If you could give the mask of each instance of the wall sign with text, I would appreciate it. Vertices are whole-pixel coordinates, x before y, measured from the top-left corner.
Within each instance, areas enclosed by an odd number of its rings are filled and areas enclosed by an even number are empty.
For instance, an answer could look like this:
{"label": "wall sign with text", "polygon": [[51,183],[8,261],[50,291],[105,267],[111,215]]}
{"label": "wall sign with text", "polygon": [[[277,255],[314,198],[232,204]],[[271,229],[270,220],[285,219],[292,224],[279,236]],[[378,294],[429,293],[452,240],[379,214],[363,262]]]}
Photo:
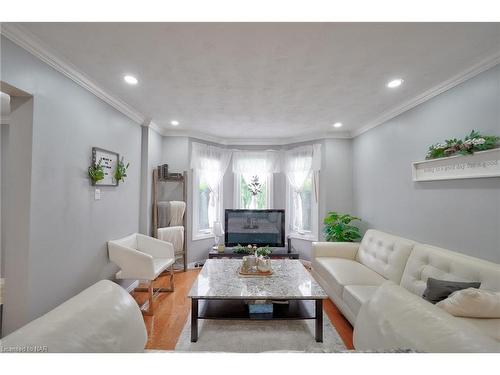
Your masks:
{"label": "wall sign with text", "polygon": [[104,179],[99,181],[95,183],[95,185],[104,186],[118,186],[118,181],[114,177],[114,173],[116,169],[119,158],[119,154],[114,152],[95,147],[92,147],[92,161],[96,164],[100,163],[103,168],[104,172]]}
{"label": "wall sign with text", "polygon": [[477,152],[471,155],[463,155],[417,162],[412,163],[412,169],[413,181],[425,181],[474,178],[500,177],[500,148],[490,150]]}

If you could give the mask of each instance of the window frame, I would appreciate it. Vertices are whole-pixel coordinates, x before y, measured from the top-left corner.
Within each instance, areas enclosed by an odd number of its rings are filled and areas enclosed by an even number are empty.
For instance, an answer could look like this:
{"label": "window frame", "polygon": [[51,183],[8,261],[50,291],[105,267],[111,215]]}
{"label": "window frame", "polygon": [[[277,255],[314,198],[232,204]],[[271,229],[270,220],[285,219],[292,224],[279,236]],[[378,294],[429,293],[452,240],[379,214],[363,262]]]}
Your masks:
{"label": "window frame", "polygon": [[287,235],[293,238],[311,241],[318,241],[319,235],[319,172],[314,170],[311,174],[312,181],[313,197],[311,204],[311,231],[298,231],[291,228],[293,205],[293,191],[287,177],[286,180],[286,227]]}
{"label": "window frame", "polygon": [[[193,184],[192,185],[192,200],[193,204],[192,217],[192,240],[195,241],[207,239],[214,237],[213,229],[199,229],[198,226],[199,198],[198,189],[200,181],[200,174],[198,170],[193,170],[192,177]],[[217,206],[218,220],[221,221],[223,220],[223,178],[218,187],[218,201],[216,202]]]}
{"label": "window frame", "polygon": [[[240,173],[234,173],[233,206],[236,209],[244,209],[241,204],[241,189],[240,182],[242,177]],[[274,193],[273,186],[273,173],[269,173],[266,178],[266,188],[267,186],[266,192],[267,208],[263,209],[274,209],[273,195],[274,197],[273,191]]]}

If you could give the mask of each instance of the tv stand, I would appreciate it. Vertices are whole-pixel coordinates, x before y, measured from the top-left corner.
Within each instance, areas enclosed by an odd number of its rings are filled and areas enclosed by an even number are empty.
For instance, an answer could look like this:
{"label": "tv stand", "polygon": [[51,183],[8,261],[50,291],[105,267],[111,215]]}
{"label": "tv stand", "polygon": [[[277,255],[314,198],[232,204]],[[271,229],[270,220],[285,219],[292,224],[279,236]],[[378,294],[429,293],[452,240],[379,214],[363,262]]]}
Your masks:
{"label": "tv stand", "polygon": [[[226,248],[224,252],[220,253],[215,250],[210,249],[208,259],[221,259],[225,258],[238,259],[243,258],[243,256],[247,256],[248,254],[233,253],[233,248]],[[290,252],[285,248],[280,248],[272,250],[274,251],[268,256],[272,259],[299,259],[299,254]]]}

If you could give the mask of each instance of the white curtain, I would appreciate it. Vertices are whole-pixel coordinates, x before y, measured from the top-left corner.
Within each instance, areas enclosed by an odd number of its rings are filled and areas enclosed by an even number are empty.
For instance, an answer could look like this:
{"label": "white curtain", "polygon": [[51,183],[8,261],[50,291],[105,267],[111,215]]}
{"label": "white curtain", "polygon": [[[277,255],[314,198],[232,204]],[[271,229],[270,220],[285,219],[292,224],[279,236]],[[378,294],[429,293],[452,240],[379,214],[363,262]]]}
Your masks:
{"label": "white curtain", "polygon": [[251,178],[254,176],[258,176],[259,180],[263,180],[270,174],[280,172],[280,151],[241,151],[233,150],[233,173],[240,174],[242,175],[246,183],[249,183]]}
{"label": "white curtain", "polygon": [[[233,150],[233,173],[241,175],[245,183],[249,184],[254,176],[257,176],[258,180],[262,183],[266,181],[269,175],[280,172],[281,162],[281,153],[278,151],[247,151]],[[256,196],[252,196],[252,199],[249,208],[253,209],[257,208],[257,200]]]}
{"label": "white curtain", "polygon": [[[302,146],[286,151],[283,160],[283,168],[293,192],[293,201],[292,203],[294,208],[293,213],[295,214],[291,218],[291,224],[293,229],[302,229],[303,227],[302,219],[303,215],[302,210],[302,199],[300,193],[303,191],[305,183],[311,175],[315,176],[317,172],[321,169],[321,144],[316,144],[312,145]],[[315,199],[317,200],[316,188],[315,190]]]}
{"label": "white curtain", "polygon": [[190,165],[193,170],[197,171],[201,179],[205,181],[210,191],[209,195],[208,216],[209,226],[212,227],[214,222],[217,221],[217,211],[216,202],[218,199],[218,188],[226,171],[230,161],[232,152],[231,150],[224,149],[209,145],[198,143],[192,143],[192,148]]}

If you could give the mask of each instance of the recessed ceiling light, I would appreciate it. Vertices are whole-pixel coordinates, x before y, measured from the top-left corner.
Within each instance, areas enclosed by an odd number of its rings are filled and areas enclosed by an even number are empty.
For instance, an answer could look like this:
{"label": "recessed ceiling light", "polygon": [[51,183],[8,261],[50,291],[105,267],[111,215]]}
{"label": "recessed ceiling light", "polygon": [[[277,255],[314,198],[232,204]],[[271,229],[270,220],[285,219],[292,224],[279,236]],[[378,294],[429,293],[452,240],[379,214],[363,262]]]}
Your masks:
{"label": "recessed ceiling light", "polygon": [[339,128],[343,126],[344,125],[340,122],[337,122],[333,124],[334,129],[335,128]]}
{"label": "recessed ceiling light", "polygon": [[124,78],[125,82],[129,84],[134,85],[138,83],[138,81],[136,77],[129,75],[125,75]]}
{"label": "recessed ceiling light", "polygon": [[173,126],[178,126],[179,124],[179,122],[175,120],[174,120],[169,123]]}
{"label": "recessed ceiling light", "polygon": [[388,88],[395,88],[400,86],[404,81],[403,79],[397,78],[399,79],[395,79],[388,82],[387,85]]}

